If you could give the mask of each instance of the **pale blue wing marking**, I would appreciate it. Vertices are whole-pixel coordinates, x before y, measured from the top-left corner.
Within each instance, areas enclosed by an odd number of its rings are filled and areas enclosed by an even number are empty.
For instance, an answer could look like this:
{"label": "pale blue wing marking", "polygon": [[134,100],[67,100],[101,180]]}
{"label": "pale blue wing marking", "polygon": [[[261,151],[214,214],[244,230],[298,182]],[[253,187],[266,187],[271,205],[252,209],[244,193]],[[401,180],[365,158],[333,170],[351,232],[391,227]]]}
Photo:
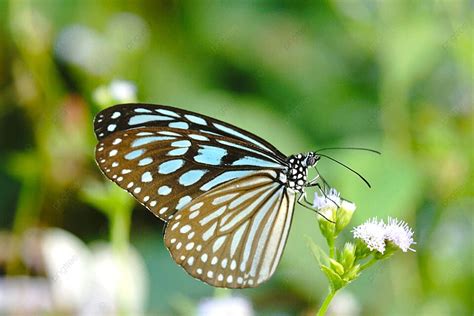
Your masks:
{"label": "pale blue wing marking", "polygon": [[250,142],[268,151],[272,152],[274,151],[270,149],[264,145],[254,139],[247,136],[235,130],[225,126],[217,123],[213,123],[214,126],[220,130],[224,132],[228,133],[232,135]]}
{"label": "pale blue wing marking", "polygon": [[207,170],[191,170],[181,175],[178,181],[181,185],[185,186],[189,186],[199,181],[203,176],[205,174],[209,171]]}
{"label": "pale blue wing marking", "polygon": [[150,157],[146,157],[146,158],[141,159],[138,164],[140,166],[145,166],[152,163],[153,161],[154,160]]}
{"label": "pale blue wing marking", "polygon": [[212,188],[222,183],[232,180],[236,178],[245,176],[256,171],[252,170],[239,170],[237,171],[228,171],[221,174],[213,179],[202,186],[201,185],[200,190],[205,191],[207,191]]}
{"label": "pale blue wing marking", "polygon": [[188,137],[190,137],[192,139],[203,141],[209,141],[209,138],[206,137],[202,135],[194,134],[189,134]]}
{"label": "pale blue wing marking", "polygon": [[161,186],[158,190],[159,191],[157,191],[159,195],[169,195],[167,194],[171,193],[172,189],[168,186],[164,185],[165,186]]}
{"label": "pale blue wing marking", "polygon": [[191,146],[191,142],[188,140],[179,140],[181,141],[176,141],[172,143],[171,142],[171,146],[176,147],[189,147]]}
{"label": "pale blue wing marking", "polygon": [[200,149],[198,151],[198,155],[197,155],[193,158],[196,162],[205,164],[214,165],[220,165],[221,163],[222,158],[226,155],[227,155],[227,150],[222,148],[211,146],[204,145],[200,145]]}
{"label": "pale blue wing marking", "polygon": [[128,160],[132,160],[137,158],[142,155],[145,151],[145,149],[138,149],[140,150],[135,150],[125,155],[124,158]]}
{"label": "pale blue wing marking", "polygon": [[207,122],[202,118],[194,115],[188,114],[183,115],[191,122],[202,125],[207,125]]}
{"label": "pale blue wing marking", "polygon": [[111,117],[111,119],[115,119],[121,116],[121,113],[119,112],[114,112]]}
{"label": "pale blue wing marking", "polygon": [[136,147],[148,144],[152,142],[168,140],[172,140],[176,138],[175,137],[165,136],[150,136],[148,137],[142,137],[137,139],[132,142],[131,147]]}
{"label": "pale blue wing marking", "polygon": [[280,168],[280,169],[284,168],[284,166],[280,164],[269,162],[265,160],[253,157],[247,156],[244,157],[237,160],[232,163],[232,166],[247,166],[245,165],[273,168]]}
{"label": "pale blue wing marking", "polygon": [[267,155],[263,152],[260,152],[248,147],[247,147],[237,144],[227,141],[217,139],[219,140],[215,140],[219,143],[230,146],[235,148],[244,150],[250,152],[258,154],[276,162],[280,164],[278,160],[274,159],[274,158]]}
{"label": "pale blue wing marking", "polygon": [[186,196],[185,196],[181,198],[180,199],[176,207],[177,210],[181,209],[183,207],[190,202],[191,202],[192,198],[192,197],[188,195]]}
{"label": "pale blue wing marking", "polygon": [[136,125],[150,122],[155,121],[166,121],[173,120],[175,119],[166,116],[154,115],[135,115],[130,118],[128,124],[131,125]]}
{"label": "pale blue wing marking", "polygon": [[175,112],[169,110],[163,109],[156,109],[156,111],[162,114],[173,117],[178,118],[180,118],[180,115]]}
{"label": "pale blue wing marking", "polygon": [[137,113],[152,113],[152,111],[148,109],[142,108],[136,108],[133,110]]}
{"label": "pale blue wing marking", "polygon": [[179,148],[169,151],[167,155],[170,156],[179,156],[183,155],[188,151],[189,147],[182,147],[184,148]]}
{"label": "pale blue wing marking", "polygon": [[152,172],[146,171],[148,172],[143,173],[141,179],[142,182],[147,183],[152,181],[153,179],[151,173]]}
{"label": "pale blue wing marking", "polygon": [[175,159],[177,160],[172,160],[161,163],[158,168],[158,172],[161,174],[169,174],[174,172],[180,168],[184,165],[184,160],[180,159]]}
{"label": "pale blue wing marking", "polygon": [[185,122],[173,122],[168,124],[168,126],[171,128],[185,129],[189,129],[189,124]]}

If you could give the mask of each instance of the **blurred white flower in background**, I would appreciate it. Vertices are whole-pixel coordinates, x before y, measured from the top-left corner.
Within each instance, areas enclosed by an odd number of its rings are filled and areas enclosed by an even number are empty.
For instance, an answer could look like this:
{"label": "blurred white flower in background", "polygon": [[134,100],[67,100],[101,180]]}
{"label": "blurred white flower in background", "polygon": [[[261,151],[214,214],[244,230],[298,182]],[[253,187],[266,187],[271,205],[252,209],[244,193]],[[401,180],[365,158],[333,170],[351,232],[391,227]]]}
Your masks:
{"label": "blurred white flower in background", "polygon": [[103,242],[92,245],[92,250],[93,258],[88,270],[92,279],[90,286],[87,292],[87,298],[81,307],[81,315],[97,315],[107,313],[137,315],[143,315],[145,310],[148,286],[146,268],[142,258],[134,248],[129,247],[128,252],[122,253],[118,253],[112,249],[108,243]]}
{"label": "blurred white flower in background", "polygon": [[251,303],[245,298],[236,296],[237,297],[228,297],[218,298],[206,299],[200,302],[197,309],[197,316],[249,316],[254,315]]}
{"label": "blurred white flower in background", "polygon": [[360,311],[361,309],[359,304],[356,298],[350,292],[346,291],[342,291],[335,296],[328,310],[328,316],[355,316],[360,315]]}
{"label": "blurred white flower in background", "polygon": [[86,290],[90,282],[90,276],[91,253],[84,243],[78,238],[65,230],[52,228],[45,231],[33,230],[29,234],[31,238],[40,238],[40,242],[41,254],[43,258],[46,272],[49,277],[51,284],[51,293],[55,307],[66,310],[72,307],[80,306],[86,300],[87,292]]}
{"label": "blurred white flower in background", "polygon": [[110,93],[112,97],[113,98],[118,101],[123,102],[131,102],[135,100],[136,98],[136,93],[137,91],[136,87],[132,82],[124,80],[115,80],[110,83],[109,88]]}
{"label": "blurred white flower in background", "polygon": [[95,244],[90,249],[78,238],[65,230],[54,228],[41,231],[35,230],[27,234],[30,240],[35,238],[39,246],[45,269],[48,279],[53,311],[66,312],[72,312],[77,315],[105,315],[116,314],[139,315],[145,314],[145,310],[148,291],[148,276],[144,262],[139,253],[129,245],[128,251],[118,252],[113,250],[109,244],[104,242]]}
{"label": "blurred white flower in background", "polygon": [[[150,34],[149,27],[141,17],[132,13],[125,12],[113,15],[108,22],[106,29],[102,32],[84,25],[78,24],[68,26],[62,30],[56,40],[54,50],[57,57],[64,62],[78,66],[88,72],[97,76],[116,73],[121,66],[134,61],[137,57],[131,54],[144,49],[148,45]],[[133,60],[128,59],[131,55]]]}
{"label": "blurred white flower in background", "polygon": [[112,16],[107,27],[107,37],[116,48],[120,50],[137,51],[147,46],[149,42],[150,33],[148,25],[143,18],[135,14],[128,12],[121,12],[123,13],[118,13]]}
{"label": "blurred white flower in background", "polygon": [[93,93],[93,98],[96,103],[103,107],[107,107],[113,104],[117,103],[121,103],[136,102],[137,96],[136,98],[137,89],[134,83],[130,81],[122,80],[113,80],[110,84],[106,85],[102,85],[95,89]]}
{"label": "blurred white flower in background", "polygon": [[63,61],[83,68],[88,72],[97,75],[103,74],[109,71],[113,66],[115,62],[115,55],[108,44],[106,39],[96,31],[88,27],[81,25],[72,25],[62,30],[57,39],[54,50],[59,59]]}
{"label": "blurred white flower in background", "polygon": [[50,286],[48,281],[46,278],[38,277],[33,278],[25,276],[11,276],[9,277],[0,277],[0,315],[52,315],[53,308],[53,304],[50,293]]}

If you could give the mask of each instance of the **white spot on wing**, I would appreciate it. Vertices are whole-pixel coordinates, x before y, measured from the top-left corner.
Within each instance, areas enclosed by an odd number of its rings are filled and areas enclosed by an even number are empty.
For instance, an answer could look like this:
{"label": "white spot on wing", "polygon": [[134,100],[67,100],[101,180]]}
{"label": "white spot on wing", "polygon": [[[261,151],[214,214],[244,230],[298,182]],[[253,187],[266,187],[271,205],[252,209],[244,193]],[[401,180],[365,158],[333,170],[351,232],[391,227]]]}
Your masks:
{"label": "white spot on wing", "polygon": [[157,192],[158,192],[159,195],[169,195],[167,194],[171,193],[172,189],[168,186],[166,185],[164,185],[160,187]]}
{"label": "white spot on wing", "polygon": [[198,116],[190,114],[185,114],[185,117],[191,122],[202,125],[207,125],[207,122],[202,118]]}
{"label": "white spot on wing", "polygon": [[172,122],[167,125],[171,128],[184,129],[189,129],[189,124],[185,122]]}
{"label": "white spot on wing", "polygon": [[188,195],[186,196],[181,197],[176,207],[177,210],[181,209],[183,207],[187,204],[192,200],[191,196]]}
{"label": "white spot on wing", "polygon": [[175,112],[170,110],[164,109],[156,109],[156,111],[160,113],[165,115],[174,117],[179,118],[181,117]]}
{"label": "white spot on wing", "polygon": [[153,180],[153,176],[152,178],[151,172],[147,171],[148,172],[143,173],[141,179],[141,181],[147,183],[152,181]]}
{"label": "white spot on wing", "polygon": [[226,239],[227,236],[223,235],[225,236],[222,236],[218,238],[217,238],[212,247],[213,252],[217,252],[219,249],[223,244]]}

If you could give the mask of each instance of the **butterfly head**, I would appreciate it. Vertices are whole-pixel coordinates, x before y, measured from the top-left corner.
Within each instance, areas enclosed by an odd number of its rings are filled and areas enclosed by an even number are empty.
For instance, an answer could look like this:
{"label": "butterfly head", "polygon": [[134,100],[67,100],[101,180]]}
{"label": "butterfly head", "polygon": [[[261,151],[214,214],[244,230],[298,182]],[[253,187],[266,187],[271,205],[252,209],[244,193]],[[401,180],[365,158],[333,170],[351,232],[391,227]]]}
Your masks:
{"label": "butterfly head", "polygon": [[314,152],[309,152],[305,154],[303,154],[304,158],[303,163],[306,167],[314,167],[321,157]]}

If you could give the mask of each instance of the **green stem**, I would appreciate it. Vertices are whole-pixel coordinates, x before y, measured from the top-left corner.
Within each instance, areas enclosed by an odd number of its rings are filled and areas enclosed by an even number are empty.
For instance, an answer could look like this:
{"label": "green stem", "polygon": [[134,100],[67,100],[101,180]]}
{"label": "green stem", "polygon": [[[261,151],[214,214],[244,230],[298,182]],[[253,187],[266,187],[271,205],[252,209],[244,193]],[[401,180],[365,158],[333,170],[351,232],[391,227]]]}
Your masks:
{"label": "green stem", "polygon": [[[119,208],[110,214],[109,219],[111,227],[110,228],[110,237],[112,248],[115,254],[116,258],[118,258],[121,270],[125,270],[128,263],[129,258],[128,254],[130,226],[131,222],[131,210]],[[122,277],[120,284],[118,286],[118,295],[121,300],[129,296],[128,289]],[[129,311],[128,312],[120,302],[119,304],[119,315],[127,315]]]}
{"label": "green stem", "polygon": [[122,254],[127,250],[129,241],[130,226],[131,218],[131,211],[127,210],[119,209],[114,212],[111,212],[109,220],[111,226],[110,233],[110,237],[111,243],[113,248],[117,253]]}
{"label": "green stem", "polygon": [[323,316],[325,315],[330,303],[334,297],[336,293],[337,292],[331,289],[330,289],[328,294],[324,300],[319,310],[316,315],[319,316]]}
{"label": "green stem", "polygon": [[329,257],[333,259],[335,258],[335,240],[333,236],[332,236],[328,238],[327,237],[327,241],[329,249]]}
{"label": "green stem", "polygon": [[369,261],[362,265],[361,264],[360,271],[360,272],[366,269],[371,266],[376,262],[377,262],[377,259],[374,257],[372,257]]}
{"label": "green stem", "polygon": [[223,298],[231,296],[231,292],[229,289],[221,288],[217,288],[219,287],[215,288],[214,295],[215,298]]}

